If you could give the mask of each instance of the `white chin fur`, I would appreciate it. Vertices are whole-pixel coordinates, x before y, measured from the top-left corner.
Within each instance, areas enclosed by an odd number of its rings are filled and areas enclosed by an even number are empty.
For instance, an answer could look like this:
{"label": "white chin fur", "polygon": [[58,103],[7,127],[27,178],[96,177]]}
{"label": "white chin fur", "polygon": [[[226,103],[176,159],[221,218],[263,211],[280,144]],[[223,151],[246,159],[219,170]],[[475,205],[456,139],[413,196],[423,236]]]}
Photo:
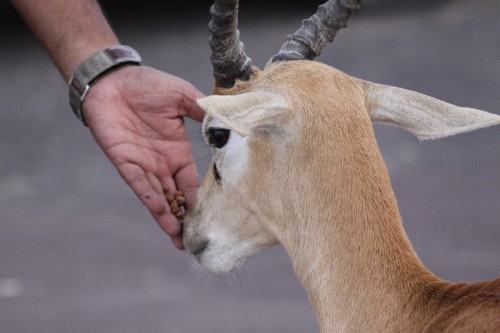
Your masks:
{"label": "white chin fur", "polygon": [[243,242],[245,243],[231,244],[227,243],[219,247],[217,243],[212,243],[198,259],[198,262],[212,272],[218,274],[230,273],[239,270],[243,265],[246,258],[247,257],[259,251],[253,244]]}

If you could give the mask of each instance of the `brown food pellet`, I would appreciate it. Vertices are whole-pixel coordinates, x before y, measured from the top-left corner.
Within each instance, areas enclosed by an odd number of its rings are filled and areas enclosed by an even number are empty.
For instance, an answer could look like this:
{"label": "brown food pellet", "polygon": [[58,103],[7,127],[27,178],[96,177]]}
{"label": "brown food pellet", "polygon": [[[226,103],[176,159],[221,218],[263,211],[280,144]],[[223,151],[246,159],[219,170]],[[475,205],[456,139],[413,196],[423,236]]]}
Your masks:
{"label": "brown food pellet", "polygon": [[170,206],[171,208],[172,213],[177,213],[180,209],[179,205],[178,205],[177,201],[174,200]]}
{"label": "brown food pellet", "polygon": [[175,198],[170,195],[167,195],[165,196],[168,204],[171,205],[172,203],[173,201],[174,203]]}
{"label": "brown food pellet", "polygon": [[165,196],[166,200],[170,207],[172,213],[177,219],[182,220],[185,216],[185,209],[184,205],[186,202],[186,200],[184,196],[182,191],[179,190],[175,192],[174,196],[170,195],[167,187],[163,187],[163,192]]}
{"label": "brown food pellet", "polygon": [[184,204],[186,201],[185,196],[184,198],[183,192],[178,190],[178,192],[177,190],[174,197],[180,205]]}

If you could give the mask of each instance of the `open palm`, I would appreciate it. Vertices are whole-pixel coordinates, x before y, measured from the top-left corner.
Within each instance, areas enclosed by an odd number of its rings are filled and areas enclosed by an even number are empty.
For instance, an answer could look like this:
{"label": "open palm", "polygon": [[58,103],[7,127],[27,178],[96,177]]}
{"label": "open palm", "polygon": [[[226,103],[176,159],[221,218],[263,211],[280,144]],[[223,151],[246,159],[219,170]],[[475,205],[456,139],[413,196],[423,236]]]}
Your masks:
{"label": "open palm", "polygon": [[163,193],[164,186],[173,192],[177,189],[182,190],[186,197],[188,206],[192,201],[199,186],[199,179],[183,117],[187,116],[198,121],[203,119],[204,113],[197,105],[195,100],[203,95],[190,84],[174,76],[146,67],[128,66],[106,76],[92,87],[84,104],[84,114],[94,137],[107,156],[115,166],[123,178],[149,210],[162,229],[171,236],[174,243],[179,249],[183,248],[180,222],[171,213]]}

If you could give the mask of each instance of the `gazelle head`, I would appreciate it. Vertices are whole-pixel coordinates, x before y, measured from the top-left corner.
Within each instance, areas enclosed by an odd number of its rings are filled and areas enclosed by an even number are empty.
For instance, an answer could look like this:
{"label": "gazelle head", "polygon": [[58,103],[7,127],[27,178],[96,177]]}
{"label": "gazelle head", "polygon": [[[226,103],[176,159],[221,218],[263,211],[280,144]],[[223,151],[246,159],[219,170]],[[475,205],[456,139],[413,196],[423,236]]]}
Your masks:
{"label": "gazelle head", "polygon": [[[331,0],[320,7],[317,13],[305,21],[300,29],[288,38],[277,55],[273,57],[263,71],[256,69],[244,52],[237,28],[237,0],[216,1],[211,9],[212,19],[210,24],[212,56],[215,81],[214,95],[198,100],[199,104],[207,113],[202,128],[203,135],[213,154],[213,163],[198,194],[196,202],[185,218],[184,243],[201,264],[216,272],[228,272],[238,268],[246,257],[266,247],[278,244],[298,244],[309,228],[321,228],[317,221],[328,218],[334,224],[338,214],[344,214],[347,206],[355,215],[362,208],[357,199],[349,192],[350,184],[368,179],[385,181],[386,172],[372,129],[372,121],[391,123],[402,127],[422,139],[440,138],[500,123],[500,116],[473,109],[458,107],[412,91],[367,82],[349,76],[331,67],[312,60],[345,24],[352,11],[358,7],[360,0]],[[291,252],[301,247],[289,247]],[[366,193],[367,198],[377,193]]]}

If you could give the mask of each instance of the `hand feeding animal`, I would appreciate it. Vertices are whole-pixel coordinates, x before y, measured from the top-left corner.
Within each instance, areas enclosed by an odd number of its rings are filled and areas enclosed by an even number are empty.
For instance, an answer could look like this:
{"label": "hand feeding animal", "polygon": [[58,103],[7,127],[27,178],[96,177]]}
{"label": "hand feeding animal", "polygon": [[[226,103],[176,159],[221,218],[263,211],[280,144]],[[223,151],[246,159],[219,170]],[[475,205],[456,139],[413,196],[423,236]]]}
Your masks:
{"label": "hand feeding animal", "polygon": [[246,257],[272,245],[282,244],[290,257],[296,274],[308,294],[323,333],[348,331],[367,332],[500,332],[500,279],[478,283],[452,283],[441,280],[426,269],[413,250],[404,230],[386,167],[378,147],[372,127],[373,120],[400,126],[421,139],[439,138],[500,124],[500,116],[473,109],[458,107],[415,92],[365,81],[347,75],[331,67],[312,60],[345,24],[352,11],[360,5],[358,0],[331,0],[320,6],[317,13],[303,23],[302,27],[288,39],[262,72],[254,67],[244,52],[237,28],[238,0],[216,0],[211,9],[211,44],[215,81],[214,95],[198,100],[207,113],[202,128],[203,135],[213,151],[213,164],[200,189],[195,204],[188,212],[184,222],[184,244],[202,265],[217,273],[229,272],[239,268]]}

